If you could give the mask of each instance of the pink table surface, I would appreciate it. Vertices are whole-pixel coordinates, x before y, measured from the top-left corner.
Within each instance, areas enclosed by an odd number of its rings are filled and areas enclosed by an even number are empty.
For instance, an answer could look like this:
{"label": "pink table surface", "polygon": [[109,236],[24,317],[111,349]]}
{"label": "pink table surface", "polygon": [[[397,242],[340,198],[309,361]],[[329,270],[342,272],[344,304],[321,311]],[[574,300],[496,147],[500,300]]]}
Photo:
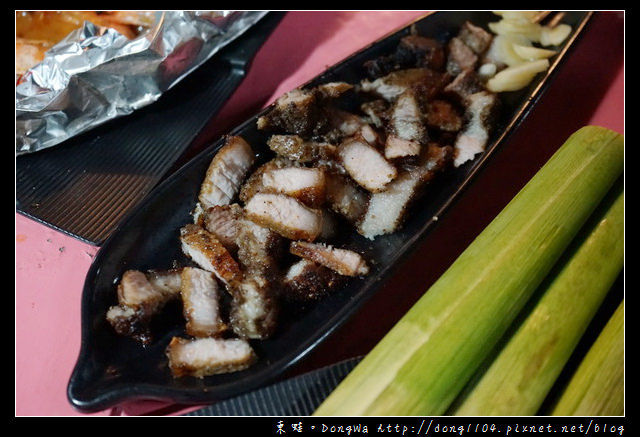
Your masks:
{"label": "pink table surface", "polygon": [[[532,156],[538,156],[541,162],[574,131],[586,124],[597,124],[624,134],[624,12],[605,12],[597,15],[565,66],[558,73],[551,86],[507,147],[486,170],[463,200],[449,213],[436,233],[425,245],[442,244],[441,267],[434,268],[420,252],[407,262],[407,269],[431,267],[431,276],[418,280],[401,272],[357,317],[303,361],[293,373],[298,373],[366,352],[376,343],[427,286],[502,207],[539,164],[523,165]],[[160,404],[156,402],[137,402],[92,414],[77,412],[66,399],[66,388],[80,348],[80,304],[84,280],[98,248],[75,239],[16,213],[15,366],[15,416],[175,415],[193,408]],[[244,82],[198,140],[205,145],[287,91],[305,82],[358,49],[415,19],[426,11],[365,11],[359,12],[300,11],[288,13],[257,54]],[[388,315],[359,338],[353,334],[371,327],[365,319]],[[485,212],[473,220],[468,217],[478,203],[482,203]],[[416,290],[401,302],[397,296],[397,290]],[[510,168],[511,181],[503,179]],[[534,155],[539,144],[543,153]],[[391,315],[386,308],[395,304]]]}

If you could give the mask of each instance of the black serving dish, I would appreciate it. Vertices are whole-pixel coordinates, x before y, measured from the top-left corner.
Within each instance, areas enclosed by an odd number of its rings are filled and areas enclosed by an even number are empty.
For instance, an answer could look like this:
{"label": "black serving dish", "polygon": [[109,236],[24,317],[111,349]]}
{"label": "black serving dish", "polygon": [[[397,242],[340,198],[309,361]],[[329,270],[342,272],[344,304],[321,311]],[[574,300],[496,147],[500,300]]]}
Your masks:
{"label": "black serving dish", "polygon": [[[532,109],[592,17],[591,12],[567,12],[564,21],[572,26],[572,33],[563,44],[547,72],[538,76],[525,90],[502,94],[502,117],[487,150],[480,156],[437,181],[400,231],[371,241],[351,232],[343,236],[341,244],[362,253],[370,261],[371,271],[366,277],[353,279],[335,293],[295,313],[286,314],[276,334],[271,339],[253,343],[260,360],[246,371],[202,378],[172,378],[164,351],[172,336],[183,334],[183,323],[176,319],[174,324],[168,321],[163,335],[146,348],[127,338],[117,335],[105,319],[106,310],[116,302],[116,283],[127,268],[146,269],[171,267],[175,262],[187,263],[178,243],[179,228],[192,221],[191,215],[204,174],[212,158],[223,143],[221,139],[201,153],[160,184],[119,226],[100,249],[86,278],[82,302],[82,342],[78,360],[68,385],[68,399],[76,409],[87,412],[102,410],[128,400],[149,399],[186,404],[210,403],[250,391],[275,381],[350,318],[390,278],[397,267],[420,243],[494,153],[502,147]],[[363,78],[362,62],[392,51],[400,39],[414,28],[419,34],[445,40],[451,37],[467,19],[481,27],[498,19],[493,13],[457,11],[430,14],[354,54],[309,82],[307,86],[333,81],[357,82]],[[267,157],[271,154],[265,143],[268,133],[258,131],[255,124],[260,113],[228,133],[242,136],[254,147],[259,157]]]}

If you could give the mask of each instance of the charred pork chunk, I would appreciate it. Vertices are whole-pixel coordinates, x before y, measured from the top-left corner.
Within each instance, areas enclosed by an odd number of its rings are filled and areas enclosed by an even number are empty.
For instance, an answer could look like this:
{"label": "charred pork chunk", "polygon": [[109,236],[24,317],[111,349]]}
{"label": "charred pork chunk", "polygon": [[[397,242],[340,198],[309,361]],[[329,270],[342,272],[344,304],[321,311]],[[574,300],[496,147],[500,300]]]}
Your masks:
{"label": "charred pork chunk", "polygon": [[201,378],[212,375],[239,371],[248,368],[256,361],[257,357],[251,346],[247,341],[240,339],[202,338],[189,339],[174,337],[169,344],[166,351],[169,363],[169,367],[174,377],[191,376]]}
{"label": "charred pork chunk", "polygon": [[118,305],[111,306],[106,315],[107,320],[118,334],[131,337],[145,345],[149,344],[153,338],[150,325],[154,316],[160,313],[167,303],[180,297],[180,270],[174,270],[163,272],[152,272],[148,274],[137,270],[126,270],[117,286]]}
{"label": "charred pork chunk", "polygon": [[285,194],[257,193],[245,204],[245,216],[256,223],[271,229],[286,238],[293,239],[302,239],[312,241],[316,239],[322,231],[322,214],[320,210],[308,207],[298,200]]}
{"label": "charred pork chunk", "polygon": [[402,38],[395,51],[391,55],[384,56],[365,62],[364,67],[366,68],[368,76],[373,79],[383,76],[395,70],[418,67],[426,67],[436,70],[443,70],[446,57],[443,45],[435,39],[422,36],[416,34],[412,34]]}
{"label": "charred pork chunk", "polygon": [[372,194],[366,212],[358,225],[358,232],[365,237],[373,240],[378,236],[395,232],[403,225],[413,202],[422,195],[426,185],[442,171],[450,166],[453,153],[451,147],[447,146],[429,145],[423,153],[419,165],[403,168],[399,175],[384,191]]}
{"label": "charred pork chunk", "polygon": [[236,238],[237,234],[237,223],[242,214],[242,207],[236,203],[226,205],[216,205],[206,210],[201,216],[204,229],[212,233],[225,247],[231,254],[235,254],[237,250]]}
{"label": "charred pork chunk", "polygon": [[427,143],[429,137],[424,120],[424,115],[422,111],[420,99],[413,88],[409,88],[400,95],[396,99],[391,110],[385,146],[385,158],[392,160],[398,158],[402,158],[418,156],[423,145]]}
{"label": "charred pork chunk", "polygon": [[481,91],[468,97],[468,102],[465,115],[466,120],[465,125],[459,134],[454,145],[455,153],[454,166],[458,167],[466,162],[474,159],[477,154],[484,152],[486,146],[495,123],[495,119],[500,107],[500,102],[496,94],[486,91]]}
{"label": "charred pork chunk", "polygon": [[198,225],[194,224],[186,224],[180,231],[180,238],[182,250],[184,254],[200,267],[215,274],[223,283],[227,284],[231,282],[242,278],[242,272],[238,263],[231,254],[219,240],[210,232]]}
{"label": "charred pork chunk", "polygon": [[267,143],[270,149],[279,156],[301,164],[313,163],[315,162],[334,159],[337,152],[336,147],[329,143],[306,140],[299,135],[281,134],[275,134],[270,136]]}
{"label": "charred pork chunk", "polygon": [[466,70],[457,75],[444,89],[444,93],[451,101],[456,103],[462,107],[466,105],[468,97],[471,95],[481,91],[485,91],[485,88],[480,78],[475,70]]}
{"label": "charred pork chunk", "polygon": [[290,252],[302,258],[308,259],[333,270],[342,275],[347,276],[360,276],[365,275],[369,272],[369,268],[366,262],[361,255],[353,251],[346,249],[334,247],[323,243],[314,243],[303,241],[292,241],[290,247]]}
{"label": "charred pork chunk", "polygon": [[197,337],[205,337],[218,336],[228,328],[222,317],[221,304],[221,289],[213,273],[196,267],[184,267],[181,275],[182,281],[181,292],[181,296],[183,304],[183,312],[186,322],[186,334]]}
{"label": "charred pork chunk", "polygon": [[375,192],[382,191],[397,175],[397,171],[393,164],[388,161],[377,149],[366,141],[359,137],[355,137],[347,140],[340,145],[339,153],[343,166],[352,179],[365,189],[371,192]]}
{"label": "charred pork chunk", "polygon": [[244,279],[230,284],[227,289],[232,297],[229,319],[234,333],[241,338],[250,339],[266,339],[272,336],[277,328],[280,306],[276,293],[271,282],[259,277],[246,275]]}
{"label": "charred pork chunk", "polygon": [[463,42],[475,53],[480,56],[486,52],[490,46],[493,39],[492,34],[480,27],[468,21],[466,21],[462,26],[458,34],[458,38]]}
{"label": "charred pork chunk", "polygon": [[457,75],[464,71],[471,70],[475,70],[479,62],[479,57],[470,47],[465,44],[463,40],[458,37],[454,37],[448,42],[447,72],[453,76]]}
{"label": "charred pork chunk", "polygon": [[319,208],[323,206],[325,195],[325,178],[324,171],[320,168],[310,167],[312,168],[292,166],[283,168],[273,169],[264,172],[262,184],[268,190],[273,192],[286,194],[295,198],[307,206],[314,208]]}
{"label": "charred pork chunk", "polygon": [[203,210],[218,205],[224,205],[228,204],[236,197],[245,178],[247,173],[254,163],[255,157],[254,151],[248,143],[242,138],[238,136],[231,136],[226,139],[224,146],[216,153],[209,166],[202,184],[198,199]]}
{"label": "charred pork chunk", "polygon": [[298,302],[303,302],[314,301],[323,298],[344,283],[344,276],[331,269],[306,258],[302,258],[290,266],[285,275],[282,281],[281,287],[282,287],[281,297],[289,301]]}
{"label": "charred pork chunk", "polygon": [[419,91],[424,99],[428,100],[438,95],[452,78],[448,74],[436,71],[429,68],[412,68],[408,69],[394,71],[384,76],[374,80],[364,79],[359,84],[360,91],[382,98],[390,102],[394,101],[395,99],[409,88]]}
{"label": "charred pork chunk", "polygon": [[357,223],[363,215],[367,207],[369,200],[369,192],[361,187],[348,176],[340,173],[330,172],[326,172],[326,204],[328,208],[344,218],[353,225]]}
{"label": "charred pork chunk", "polygon": [[462,128],[464,120],[456,106],[447,100],[437,99],[432,101],[427,104],[425,116],[425,123],[428,129],[436,130],[440,132],[449,132],[453,133],[457,132]]}
{"label": "charred pork chunk", "polygon": [[282,257],[286,250],[284,237],[267,227],[262,226],[244,217],[238,221],[238,230],[236,238],[236,243],[238,247],[238,252],[237,257],[242,269],[247,275],[259,277],[271,282],[277,281],[281,270],[280,266]]}
{"label": "charred pork chunk", "polygon": [[332,101],[352,89],[353,85],[342,82],[324,84],[310,89],[297,88],[288,92],[274,102],[269,111],[258,119],[257,126],[259,130],[278,131],[301,136],[305,138],[311,138],[321,136],[331,128],[331,123],[333,106]]}

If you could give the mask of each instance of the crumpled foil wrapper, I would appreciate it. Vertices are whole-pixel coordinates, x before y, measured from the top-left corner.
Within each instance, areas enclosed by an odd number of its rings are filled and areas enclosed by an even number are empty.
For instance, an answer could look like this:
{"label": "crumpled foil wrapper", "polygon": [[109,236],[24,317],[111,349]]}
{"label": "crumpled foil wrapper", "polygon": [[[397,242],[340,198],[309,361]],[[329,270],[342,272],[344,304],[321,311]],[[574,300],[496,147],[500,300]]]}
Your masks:
{"label": "crumpled foil wrapper", "polygon": [[16,86],[16,156],[51,147],[114,118],[123,116],[154,102],[165,92],[206,61],[222,48],[242,34],[265,15],[268,11],[158,11],[155,24],[134,39],[129,39],[114,30],[86,23],[48,51],[44,60],[24,75]]}

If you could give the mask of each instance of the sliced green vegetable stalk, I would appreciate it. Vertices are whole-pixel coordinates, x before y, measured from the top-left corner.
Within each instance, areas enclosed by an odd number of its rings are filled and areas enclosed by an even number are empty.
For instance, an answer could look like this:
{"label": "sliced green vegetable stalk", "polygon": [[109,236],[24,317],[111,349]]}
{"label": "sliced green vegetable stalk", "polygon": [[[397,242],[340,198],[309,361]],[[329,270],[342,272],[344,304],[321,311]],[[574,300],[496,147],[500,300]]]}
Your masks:
{"label": "sliced green vegetable stalk", "polygon": [[446,271],[335,389],[313,414],[318,415],[442,415],[506,331],[508,327],[622,172],[624,157],[624,140],[620,134],[601,127],[587,126],[575,132]]}
{"label": "sliced green vegetable stalk", "polygon": [[624,191],[620,182],[613,189],[565,253],[536,293],[537,300],[517,329],[469,392],[453,414],[467,416],[534,416],[538,411],[621,271],[624,263]]}
{"label": "sliced green vegetable stalk", "polygon": [[622,301],[593,344],[580,364],[551,412],[555,416],[619,416],[624,415],[624,301]]}

